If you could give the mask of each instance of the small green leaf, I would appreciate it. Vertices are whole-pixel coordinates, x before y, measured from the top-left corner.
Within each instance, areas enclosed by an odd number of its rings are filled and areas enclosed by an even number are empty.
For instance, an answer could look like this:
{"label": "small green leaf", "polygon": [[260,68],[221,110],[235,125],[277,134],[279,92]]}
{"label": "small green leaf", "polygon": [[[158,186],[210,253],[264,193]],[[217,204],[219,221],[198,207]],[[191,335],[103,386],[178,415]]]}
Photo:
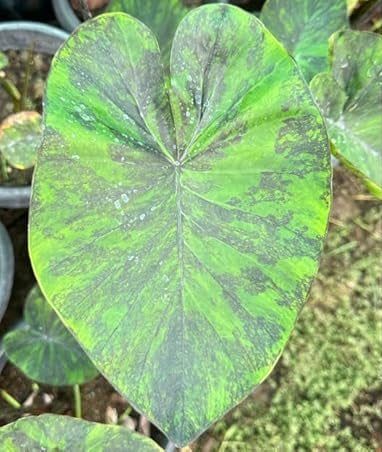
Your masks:
{"label": "small green leaf", "polygon": [[42,133],[41,128],[41,115],[33,111],[25,111],[8,116],[0,126],[0,152],[3,156],[9,165],[17,169],[27,169],[33,167],[36,160],[37,152],[41,142]]}
{"label": "small green leaf", "polygon": [[57,451],[78,452],[86,452],[90,451],[99,452],[119,451],[128,452],[164,452],[154,441],[137,433],[134,433],[123,427],[96,423],[65,416],[46,414],[45,415],[22,418],[1,428],[0,429],[0,438],[1,450],[7,452]]}
{"label": "small green leaf", "polygon": [[313,76],[320,72],[325,71],[328,67],[327,55],[328,51],[328,38],[336,31],[349,25],[347,15],[346,0],[267,0],[262,10],[261,19],[274,35],[285,45],[287,49],[296,60],[308,82]]}
{"label": "small green leaf", "polygon": [[316,76],[311,82],[310,87],[326,120],[328,131],[333,147],[333,153],[347,166],[361,177],[369,188],[377,197],[382,198],[382,37],[374,33],[349,30],[337,33],[331,38],[331,73],[323,73]]}
{"label": "small green leaf", "polygon": [[0,70],[7,66],[8,64],[8,59],[6,55],[2,52],[0,52]]}
{"label": "small green leaf", "polygon": [[179,23],[187,13],[190,10],[184,6],[182,0],[112,0],[108,8],[108,12],[125,12],[143,22],[154,34],[158,41],[165,63],[169,64],[172,41]]}
{"label": "small green leaf", "polygon": [[39,288],[35,286],[29,294],[26,303],[24,315],[25,325],[5,335],[4,340],[4,349],[9,359],[23,372],[31,379],[45,384],[56,385],[69,385],[80,384],[94,378],[98,373],[78,344],[59,319],[57,315],[43,296]]}
{"label": "small green leaf", "polygon": [[329,211],[331,169],[328,142],[323,120],[295,63],[271,33],[254,16],[230,5],[214,5],[199,7],[188,14],[176,32],[172,48],[170,81],[163,74],[158,46],[152,33],[140,22],[127,15],[115,13],[101,16],[80,26],[55,57],[47,84],[44,136],[35,174],[30,223],[29,247],[34,269],[46,296],[100,370],[122,394],[179,445],[188,443],[245,396],[269,374],[287,341],[317,269]]}

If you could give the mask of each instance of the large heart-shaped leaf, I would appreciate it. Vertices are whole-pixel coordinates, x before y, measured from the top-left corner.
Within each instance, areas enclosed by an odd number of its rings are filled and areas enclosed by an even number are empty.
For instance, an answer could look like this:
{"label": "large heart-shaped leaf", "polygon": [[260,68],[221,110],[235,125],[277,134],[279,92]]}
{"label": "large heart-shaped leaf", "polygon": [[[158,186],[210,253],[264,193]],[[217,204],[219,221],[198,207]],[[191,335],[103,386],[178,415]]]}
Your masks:
{"label": "large heart-shaped leaf", "polygon": [[171,63],[171,87],[167,86],[161,69],[159,48],[152,33],[141,23],[124,14],[107,14],[81,26],[56,56],[47,85],[44,138],[36,169],[30,224],[30,248],[34,269],[46,296],[91,357],[113,385],[178,444],[186,444],[250,392],[268,374],[287,341],[315,273],[328,218],[330,191],[330,159],[324,124],[298,69],[283,47],[254,16],[229,5],[206,5],[189,13],[179,27],[173,43]]}
{"label": "large heart-shaped leaf", "polygon": [[0,124],[0,152],[10,166],[19,169],[27,169],[33,167],[36,161],[37,151],[41,141],[41,116],[38,112],[32,111],[23,111],[9,116]]}
{"label": "large heart-shaped leaf", "polygon": [[109,5],[108,11],[113,12],[125,12],[138,19],[151,29],[157,38],[165,63],[168,64],[169,62],[171,47],[173,38],[178,25],[185,15],[187,14],[188,10],[183,4],[182,0],[167,0],[163,1],[157,0],[112,0]]}
{"label": "large heart-shaped leaf", "polygon": [[11,361],[30,378],[39,382],[52,385],[69,385],[80,384],[95,377],[98,372],[81,349],[78,344],[59,319],[49,304],[44,298],[39,288],[35,286],[28,295],[25,308],[24,317],[25,323],[20,327],[5,335],[3,343],[6,354]]}
{"label": "large heart-shaped leaf", "polygon": [[355,172],[359,174],[371,191],[378,197],[382,198],[382,37],[373,32],[347,31],[336,33],[331,40],[331,60],[332,72],[319,74],[311,82],[310,86],[326,120],[329,136],[333,145],[333,153],[346,165]]}
{"label": "large heart-shaped leaf", "polygon": [[267,0],[262,10],[261,19],[272,32],[286,47],[296,60],[308,82],[314,75],[327,69],[328,65],[327,57],[328,49],[328,39],[335,31],[348,26],[347,9],[346,0]]}
{"label": "large heart-shaped leaf", "polygon": [[82,452],[94,451],[101,452],[117,451],[130,452],[164,452],[156,443],[140,434],[131,432],[126,428],[95,423],[64,416],[46,414],[46,415],[26,417],[0,428],[0,442],[2,451],[11,452],[53,451]]}

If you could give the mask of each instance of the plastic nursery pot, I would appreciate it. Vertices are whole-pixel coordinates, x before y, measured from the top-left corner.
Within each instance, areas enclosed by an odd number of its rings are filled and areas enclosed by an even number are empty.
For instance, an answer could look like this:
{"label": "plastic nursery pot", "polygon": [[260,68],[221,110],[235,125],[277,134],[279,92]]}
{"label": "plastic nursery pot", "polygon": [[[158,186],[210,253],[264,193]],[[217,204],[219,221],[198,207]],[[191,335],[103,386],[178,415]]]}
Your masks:
{"label": "plastic nursery pot", "polygon": [[[29,50],[33,44],[33,50],[38,53],[53,55],[67,38],[69,34],[55,27],[35,22],[21,22],[16,21],[0,23],[0,51],[15,50]],[[24,208],[29,206],[31,190],[30,186],[23,187],[5,186],[0,186],[0,208]]]}
{"label": "plastic nursery pot", "polygon": [[79,26],[81,22],[72,8],[70,0],[52,0],[53,9],[58,22],[62,27],[64,29],[70,32],[72,32],[75,28]]}
{"label": "plastic nursery pot", "polygon": [[14,270],[14,257],[12,245],[6,229],[0,221],[0,323],[4,314],[8,304],[11,292],[13,282]]}

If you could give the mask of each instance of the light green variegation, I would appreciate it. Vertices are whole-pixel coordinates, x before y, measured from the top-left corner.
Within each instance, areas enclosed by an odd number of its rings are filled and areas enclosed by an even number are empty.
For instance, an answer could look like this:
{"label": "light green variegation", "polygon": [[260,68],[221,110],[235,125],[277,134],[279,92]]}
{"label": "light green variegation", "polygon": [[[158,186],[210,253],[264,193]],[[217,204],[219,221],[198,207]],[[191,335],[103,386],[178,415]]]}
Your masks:
{"label": "light green variegation", "polygon": [[146,26],[152,30],[158,41],[165,64],[168,65],[169,63],[171,47],[173,38],[178,25],[183,18],[187,13],[189,9],[184,6],[182,0],[111,0],[108,9],[109,12],[125,12],[143,22]]}
{"label": "light green variegation", "polygon": [[0,124],[0,153],[10,166],[22,170],[30,168],[34,166],[36,159],[38,147],[41,143],[41,137],[42,133],[41,126],[41,115],[33,111],[24,111],[9,116]]}
{"label": "light green variegation", "polygon": [[59,319],[49,304],[44,298],[39,289],[36,285],[28,295],[24,315],[25,323],[20,327],[5,335],[3,342],[5,351],[9,359],[25,374],[31,379],[43,383],[53,385],[71,385],[83,383],[95,377],[98,373],[78,344]]}
{"label": "light green variegation", "polygon": [[140,434],[134,433],[123,427],[94,423],[65,416],[46,414],[46,415],[26,417],[0,428],[0,443],[2,452],[37,452],[42,451],[55,452],[164,452],[156,443]]}
{"label": "light green variegation", "polygon": [[333,145],[333,153],[347,166],[362,178],[368,187],[377,197],[382,198],[382,37],[374,33],[349,30],[335,34],[331,40],[331,64],[332,72],[319,74],[312,81],[310,86],[326,120],[329,136]]}
{"label": "light green variegation", "polygon": [[7,66],[8,64],[8,59],[6,55],[2,52],[0,52],[0,70]]}
{"label": "light green variegation", "polygon": [[346,0],[267,0],[261,12],[261,19],[274,35],[283,43],[299,65],[307,81],[311,80],[314,75],[327,69],[328,65],[327,57],[328,49],[328,40],[331,35],[338,30],[349,26],[347,15],[347,7]]}
{"label": "light green variegation", "polygon": [[143,24],[124,14],[108,14],[82,25],[55,57],[47,86],[44,137],[34,180],[29,242],[34,269],[46,296],[96,364],[113,385],[178,445],[186,444],[247,395],[269,373],[287,341],[315,274],[328,218],[330,194],[330,157],[324,124],[296,65],[281,45],[254,16],[230,5],[207,5],[190,12],[180,25],[172,46],[170,87],[162,71],[158,46],[152,33]]}

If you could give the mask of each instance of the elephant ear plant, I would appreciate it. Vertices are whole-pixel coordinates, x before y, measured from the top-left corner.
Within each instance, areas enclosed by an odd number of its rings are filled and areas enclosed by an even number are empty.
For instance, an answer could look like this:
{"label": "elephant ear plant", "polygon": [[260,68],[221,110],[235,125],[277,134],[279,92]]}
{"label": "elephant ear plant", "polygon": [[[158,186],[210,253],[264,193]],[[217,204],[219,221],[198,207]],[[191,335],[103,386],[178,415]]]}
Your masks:
{"label": "elephant ear plant", "polygon": [[76,452],[99,451],[147,452],[159,452],[164,451],[151,440],[139,434],[131,432],[126,428],[89,422],[64,416],[47,414],[45,415],[22,418],[0,429],[0,443],[4,451],[9,452],[42,451],[71,451]]}
{"label": "elephant ear plant", "polygon": [[331,71],[319,74],[311,81],[310,87],[324,115],[332,145],[332,152],[347,166],[361,177],[367,186],[378,198],[382,199],[382,37],[376,33],[355,31],[337,32],[331,39],[330,53]]}
{"label": "elephant ear plant", "polygon": [[158,44],[152,32],[138,20],[121,13],[105,14],[80,26],[55,57],[47,84],[42,145],[37,161],[30,218],[29,248],[33,266],[44,295],[97,367],[128,400],[158,426],[177,445],[186,445],[246,396],[268,376],[288,340],[316,272],[328,221],[331,173],[329,147],[323,120],[293,59],[257,18],[235,7],[226,5],[207,5],[190,12],[178,27],[171,49],[170,78],[164,75]]}
{"label": "elephant ear plant", "polygon": [[5,335],[3,345],[7,356],[18,368],[32,380],[42,383],[56,386],[65,385],[74,385],[75,409],[77,417],[81,417],[81,403],[78,385],[94,378],[98,373],[78,344],[62,323],[43,296],[39,288],[35,286],[29,294],[26,303],[24,315],[24,321],[19,327]]}
{"label": "elephant ear plant", "polygon": [[[30,180],[31,172],[36,160],[37,150],[41,141],[41,115],[35,111],[19,111],[24,107],[27,102],[26,95],[23,96],[11,80],[7,78],[3,70],[9,63],[7,56],[0,52],[0,87],[5,90],[13,101],[14,113],[5,118],[0,125],[0,184],[9,184],[16,183],[27,184]],[[29,83],[29,65],[26,71],[25,86]]]}
{"label": "elephant ear plant", "polygon": [[382,198],[382,42],[381,36],[375,33],[349,30],[345,0],[323,0],[318,1],[304,0],[267,0],[261,15],[261,19],[286,47],[295,58],[306,79],[310,83],[310,87],[326,121],[332,153],[363,180],[371,192],[378,198]]}

